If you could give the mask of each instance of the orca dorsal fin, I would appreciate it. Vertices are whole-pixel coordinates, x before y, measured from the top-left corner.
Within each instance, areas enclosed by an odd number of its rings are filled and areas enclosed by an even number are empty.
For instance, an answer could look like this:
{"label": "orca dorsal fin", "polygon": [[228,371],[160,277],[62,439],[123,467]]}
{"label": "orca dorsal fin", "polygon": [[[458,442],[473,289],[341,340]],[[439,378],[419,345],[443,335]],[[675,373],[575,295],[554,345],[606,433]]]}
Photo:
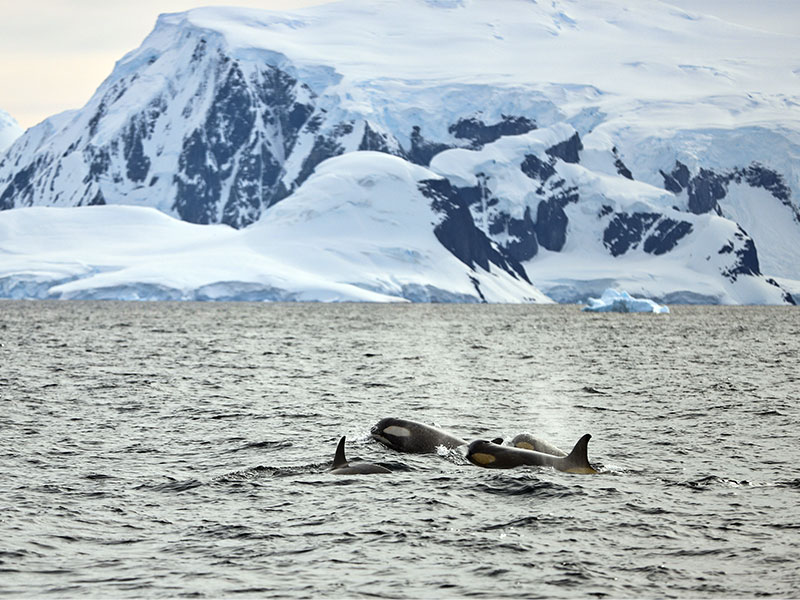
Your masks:
{"label": "orca dorsal fin", "polygon": [[493,444],[502,445],[504,441],[502,437],[497,437],[499,438],[495,438],[492,440],[491,441]]}
{"label": "orca dorsal fin", "polygon": [[346,436],[342,436],[338,444],[332,466],[330,467],[333,469],[344,466],[346,466],[348,462],[345,456],[345,444]]}
{"label": "orca dorsal fin", "polygon": [[598,472],[590,464],[588,458],[588,443],[591,438],[591,434],[586,434],[578,440],[570,454],[563,459],[568,464],[567,472],[589,474],[594,474]]}

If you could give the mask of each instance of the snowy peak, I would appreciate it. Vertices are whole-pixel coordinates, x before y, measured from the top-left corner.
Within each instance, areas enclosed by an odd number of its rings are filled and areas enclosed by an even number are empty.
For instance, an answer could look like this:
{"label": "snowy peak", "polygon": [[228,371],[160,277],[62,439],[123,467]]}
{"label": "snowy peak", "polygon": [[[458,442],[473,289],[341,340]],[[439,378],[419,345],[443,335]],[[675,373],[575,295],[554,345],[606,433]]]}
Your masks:
{"label": "snowy peak", "polygon": [[[148,204],[197,224],[223,222],[239,227],[253,222],[271,202],[286,195],[279,180],[282,167],[312,109],[308,103],[312,96],[310,89],[276,68],[258,63],[232,60],[221,47],[194,30],[187,30],[176,40],[160,28],[135,55],[122,60],[85,108],[66,122],[53,126],[34,148],[30,176],[16,178],[3,196],[5,207],[38,204],[44,196],[51,203],[62,206],[119,203]],[[153,46],[156,41],[167,45],[157,51]]]}
{"label": "snowy peak", "polygon": [[23,134],[23,130],[15,119],[8,113],[0,108],[0,153],[4,152],[10,147],[13,142]]}

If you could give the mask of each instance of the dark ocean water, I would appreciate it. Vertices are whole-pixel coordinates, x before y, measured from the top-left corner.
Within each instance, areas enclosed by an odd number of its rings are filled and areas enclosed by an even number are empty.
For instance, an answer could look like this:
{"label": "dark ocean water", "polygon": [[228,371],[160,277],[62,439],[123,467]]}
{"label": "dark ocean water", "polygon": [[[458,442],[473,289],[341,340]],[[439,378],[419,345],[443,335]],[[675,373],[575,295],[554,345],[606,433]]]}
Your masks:
{"label": "dark ocean water", "polygon": [[[800,310],[788,308],[674,307],[671,315],[585,314],[573,306],[238,304],[1,301],[0,318],[0,597],[373,597],[386,598],[787,597],[800,595],[800,484],[798,434],[800,387]],[[386,415],[434,423],[464,438],[507,436],[529,430],[568,450],[583,433],[592,433],[588,456],[602,471],[596,476],[572,475],[541,467],[496,471],[473,467],[459,454],[418,456],[395,453],[368,439],[369,427]],[[348,435],[347,457],[389,465],[392,474],[348,477],[326,473],[339,436]]]}

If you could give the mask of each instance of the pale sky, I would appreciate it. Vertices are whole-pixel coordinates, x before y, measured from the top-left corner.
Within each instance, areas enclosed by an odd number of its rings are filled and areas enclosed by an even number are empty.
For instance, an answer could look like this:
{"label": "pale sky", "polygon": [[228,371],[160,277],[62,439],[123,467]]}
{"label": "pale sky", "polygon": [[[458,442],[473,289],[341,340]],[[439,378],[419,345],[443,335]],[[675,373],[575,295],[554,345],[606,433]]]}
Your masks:
{"label": "pale sky", "polygon": [[[45,118],[64,110],[82,107],[112,70],[115,61],[138,46],[152,29],[159,13],[177,12],[204,5],[230,5],[282,10],[324,3],[328,0],[0,0],[0,107],[17,119],[23,128],[31,127]],[[799,0],[671,0],[670,3],[691,11],[702,9],[706,12],[733,22],[786,34],[800,34],[800,24],[796,18]]]}
{"label": "pale sky", "polygon": [[19,122],[23,128],[31,127],[47,117],[62,111],[82,107],[89,99],[100,84],[111,72],[116,61],[129,51],[135,49],[152,30],[159,14],[182,11],[199,6],[226,5],[282,10],[325,3],[323,0],[0,0],[0,106]]}

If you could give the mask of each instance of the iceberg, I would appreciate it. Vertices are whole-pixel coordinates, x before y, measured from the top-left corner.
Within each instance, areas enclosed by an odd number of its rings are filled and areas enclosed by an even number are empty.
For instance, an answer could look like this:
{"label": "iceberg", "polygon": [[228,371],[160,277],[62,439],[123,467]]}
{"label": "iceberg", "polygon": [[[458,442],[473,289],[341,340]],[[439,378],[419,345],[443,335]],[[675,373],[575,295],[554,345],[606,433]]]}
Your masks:
{"label": "iceberg", "polygon": [[611,288],[605,290],[600,298],[589,298],[589,305],[583,308],[582,311],[597,312],[638,312],[661,313],[669,313],[669,307],[658,304],[652,300],[645,298],[635,298],[625,291],[621,291]]}

